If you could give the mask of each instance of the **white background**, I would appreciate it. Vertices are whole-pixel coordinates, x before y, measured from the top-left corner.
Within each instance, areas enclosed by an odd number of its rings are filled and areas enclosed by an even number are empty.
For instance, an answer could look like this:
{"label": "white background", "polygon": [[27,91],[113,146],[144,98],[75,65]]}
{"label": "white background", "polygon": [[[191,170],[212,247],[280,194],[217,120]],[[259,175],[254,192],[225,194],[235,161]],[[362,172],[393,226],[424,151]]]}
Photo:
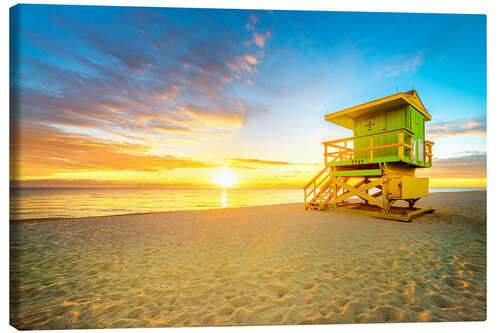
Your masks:
{"label": "white background", "polygon": [[[464,13],[487,14],[488,64],[488,91],[490,96],[487,103],[488,113],[487,117],[488,171],[488,227],[487,235],[488,241],[487,322],[391,324],[333,325],[297,326],[274,326],[256,327],[157,329],[127,329],[100,330],[97,332],[149,332],[156,331],[179,332],[249,332],[253,331],[304,332],[312,330],[316,332],[325,332],[333,330],[344,332],[368,331],[373,332],[420,332],[424,330],[431,332],[444,332],[498,331],[500,325],[498,257],[500,241],[498,211],[495,211],[496,200],[500,199],[500,193],[496,189],[500,185],[495,173],[500,167],[500,160],[497,154],[500,150],[499,122],[500,118],[500,109],[497,97],[499,87],[498,83],[500,55],[499,50],[500,16],[499,1],[472,0],[464,1],[457,0],[453,1],[423,0],[412,1],[394,0],[352,0],[339,2],[312,0],[303,1],[291,0],[285,1],[271,0],[235,1],[209,0],[205,1],[197,0],[155,1],[111,0],[77,1],[44,1],[28,0],[33,4],[125,5],[136,6],[261,9],[284,9],[307,10],[401,12],[452,13]],[[0,113],[1,167],[0,187],[1,195],[1,214],[0,229],[1,245],[0,326],[7,331],[15,331],[8,323],[9,298],[8,294],[9,272],[8,268],[9,234],[9,194],[8,189],[9,157],[8,153],[9,129],[9,73],[8,69],[9,55],[9,7],[18,3],[13,1],[5,1],[1,13],[1,56],[2,108]]]}

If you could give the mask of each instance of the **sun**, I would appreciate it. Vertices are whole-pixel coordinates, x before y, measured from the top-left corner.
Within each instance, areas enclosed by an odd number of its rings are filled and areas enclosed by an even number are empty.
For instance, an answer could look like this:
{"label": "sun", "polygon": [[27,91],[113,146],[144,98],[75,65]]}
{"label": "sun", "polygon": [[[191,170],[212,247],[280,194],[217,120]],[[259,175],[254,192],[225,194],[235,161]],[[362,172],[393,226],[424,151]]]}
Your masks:
{"label": "sun", "polygon": [[237,182],[236,178],[233,173],[227,172],[222,172],[218,173],[214,176],[213,181],[214,183],[223,187],[229,187],[235,185]]}

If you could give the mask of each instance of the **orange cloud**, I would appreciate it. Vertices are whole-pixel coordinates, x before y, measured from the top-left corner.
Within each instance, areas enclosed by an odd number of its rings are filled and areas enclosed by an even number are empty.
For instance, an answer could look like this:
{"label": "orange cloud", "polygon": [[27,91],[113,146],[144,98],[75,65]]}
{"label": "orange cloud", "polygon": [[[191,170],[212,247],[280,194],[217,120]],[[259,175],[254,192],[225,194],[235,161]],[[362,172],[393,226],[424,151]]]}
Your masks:
{"label": "orange cloud", "polygon": [[231,165],[232,168],[255,169],[259,167],[274,166],[310,166],[314,164],[309,164],[295,163],[284,161],[277,161],[257,159],[235,158],[226,159]]}
{"label": "orange cloud", "polygon": [[153,127],[152,128],[152,129],[160,132],[169,133],[190,133],[192,132],[189,128],[177,126],[167,125],[157,125]]}
{"label": "orange cloud", "polygon": [[214,129],[232,130],[239,129],[243,125],[245,114],[245,112],[236,112],[221,110],[210,110],[199,107],[193,106],[179,106],[179,110],[185,115],[189,116],[192,121],[192,125],[202,125],[205,127],[216,128]]}
{"label": "orange cloud", "polygon": [[266,42],[270,39],[271,35],[270,31],[268,31],[264,34],[256,33],[256,31],[253,35],[254,39],[254,43],[258,46],[262,48],[264,47]]}
{"label": "orange cloud", "polygon": [[243,73],[247,73],[252,74],[256,73],[257,71],[256,65],[258,64],[258,57],[261,57],[263,54],[259,53],[255,55],[250,54],[242,55],[236,55],[233,60],[225,61],[228,67],[234,74],[236,78],[240,79]]}
{"label": "orange cloud", "polygon": [[58,173],[95,170],[102,171],[124,170],[147,171],[164,171],[179,168],[201,168],[218,166],[218,164],[198,161],[188,158],[183,158],[169,155],[159,156],[150,154],[151,145],[145,145],[129,143],[123,143],[95,138],[87,135],[65,133],[57,129],[45,126],[32,127],[28,126],[23,126],[17,129],[11,140],[11,179],[17,179],[29,177],[46,177]]}

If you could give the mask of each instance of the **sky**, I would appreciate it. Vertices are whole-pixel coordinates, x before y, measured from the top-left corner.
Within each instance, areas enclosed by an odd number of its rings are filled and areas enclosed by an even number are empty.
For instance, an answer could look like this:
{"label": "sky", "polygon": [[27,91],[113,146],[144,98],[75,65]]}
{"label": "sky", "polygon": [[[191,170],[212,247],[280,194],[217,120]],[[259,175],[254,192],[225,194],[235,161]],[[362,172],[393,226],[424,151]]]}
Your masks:
{"label": "sky", "polygon": [[324,120],[324,115],[401,91],[416,89],[432,120],[426,123],[426,139],[435,141],[433,167],[416,173],[431,179],[431,186],[454,187],[486,187],[486,15],[284,11],[34,5],[18,5],[10,9],[11,183],[15,186],[71,186],[211,187],[220,173],[231,173],[238,187],[302,187],[323,167],[322,142],[352,136],[352,132]]}

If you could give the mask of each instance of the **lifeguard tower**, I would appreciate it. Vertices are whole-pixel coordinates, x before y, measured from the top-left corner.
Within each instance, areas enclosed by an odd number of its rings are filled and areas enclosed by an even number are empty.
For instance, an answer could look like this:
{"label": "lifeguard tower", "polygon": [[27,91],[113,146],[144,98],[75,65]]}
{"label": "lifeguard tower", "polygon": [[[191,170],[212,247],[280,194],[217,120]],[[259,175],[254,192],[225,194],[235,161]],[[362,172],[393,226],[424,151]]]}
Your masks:
{"label": "lifeguard tower", "polygon": [[[434,208],[414,208],[416,201],[428,195],[428,178],[417,178],[414,171],[418,168],[427,168],[432,166],[432,150],[433,142],[425,140],[425,122],[431,119],[415,90],[402,92],[326,115],[324,119],[353,131],[353,137],[324,142],[324,169],[315,176],[304,188],[304,197],[305,209],[332,209],[365,214],[381,218],[404,221],[410,221],[414,216],[427,212],[432,212]],[[407,205],[393,205],[400,200],[407,201]],[[347,200],[353,197],[358,197],[353,200]]]}

